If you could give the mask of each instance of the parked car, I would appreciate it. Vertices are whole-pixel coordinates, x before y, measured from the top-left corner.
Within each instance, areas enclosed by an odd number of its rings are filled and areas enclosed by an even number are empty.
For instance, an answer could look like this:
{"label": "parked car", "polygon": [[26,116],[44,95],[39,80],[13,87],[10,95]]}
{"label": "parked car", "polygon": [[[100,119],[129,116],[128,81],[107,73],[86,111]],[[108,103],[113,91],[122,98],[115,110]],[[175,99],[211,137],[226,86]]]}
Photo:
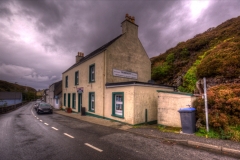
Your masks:
{"label": "parked car", "polygon": [[34,104],[34,108],[36,111],[38,107],[41,102],[36,103]]}
{"label": "parked car", "polygon": [[44,113],[48,113],[52,114],[53,112],[52,106],[50,104],[46,103],[39,103],[39,104],[36,109],[36,112],[39,114]]}

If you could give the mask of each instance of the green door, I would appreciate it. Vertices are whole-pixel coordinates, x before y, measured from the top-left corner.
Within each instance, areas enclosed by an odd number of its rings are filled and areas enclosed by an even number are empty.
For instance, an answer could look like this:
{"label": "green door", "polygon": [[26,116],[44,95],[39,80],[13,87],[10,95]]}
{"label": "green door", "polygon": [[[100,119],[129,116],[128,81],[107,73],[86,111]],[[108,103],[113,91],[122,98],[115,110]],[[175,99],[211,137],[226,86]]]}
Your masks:
{"label": "green door", "polygon": [[82,93],[78,93],[78,112],[81,112],[82,102]]}
{"label": "green door", "polygon": [[68,106],[70,109],[70,105],[71,97],[70,93],[68,93]]}

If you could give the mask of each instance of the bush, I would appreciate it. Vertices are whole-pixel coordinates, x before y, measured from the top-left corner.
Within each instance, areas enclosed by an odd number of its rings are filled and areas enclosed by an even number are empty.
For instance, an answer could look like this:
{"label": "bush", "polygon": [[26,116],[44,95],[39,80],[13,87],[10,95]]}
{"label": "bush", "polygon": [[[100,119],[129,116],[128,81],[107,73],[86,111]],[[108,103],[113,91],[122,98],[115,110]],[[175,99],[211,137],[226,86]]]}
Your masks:
{"label": "bush", "polygon": [[[240,99],[239,92],[240,84],[228,84],[224,85],[221,85],[213,87],[208,89],[208,108],[209,126],[213,129],[218,132],[221,139],[231,139],[236,141],[240,141],[240,118],[239,120],[240,114]],[[203,99],[199,98],[194,102],[194,106],[196,109],[196,117],[202,119],[204,125],[206,124],[204,101]]]}

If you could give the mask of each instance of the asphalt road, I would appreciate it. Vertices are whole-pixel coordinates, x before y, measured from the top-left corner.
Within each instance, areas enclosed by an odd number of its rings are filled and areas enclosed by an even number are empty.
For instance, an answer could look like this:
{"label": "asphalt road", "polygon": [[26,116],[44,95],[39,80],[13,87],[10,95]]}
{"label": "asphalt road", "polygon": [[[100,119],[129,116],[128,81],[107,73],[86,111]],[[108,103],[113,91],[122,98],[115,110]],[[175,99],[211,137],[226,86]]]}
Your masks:
{"label": "asphalt road", "polygon": [[235,159],[226,156],[186,147],[158,140],[143,137],[119,130],[94,124],[89,123],[68,117],[56,114],[48,114],[38,115],[33,108],[33,102],[31,102],[14,111],[6,114],[0,115],[0,160],[81,160],[98,160],[103,159],[116,160],[121,159],[128,160],[136,160],[179,159],[177,160],[186,159],[205,159],[203,160],[212,159],[216,160],[219,159]]}

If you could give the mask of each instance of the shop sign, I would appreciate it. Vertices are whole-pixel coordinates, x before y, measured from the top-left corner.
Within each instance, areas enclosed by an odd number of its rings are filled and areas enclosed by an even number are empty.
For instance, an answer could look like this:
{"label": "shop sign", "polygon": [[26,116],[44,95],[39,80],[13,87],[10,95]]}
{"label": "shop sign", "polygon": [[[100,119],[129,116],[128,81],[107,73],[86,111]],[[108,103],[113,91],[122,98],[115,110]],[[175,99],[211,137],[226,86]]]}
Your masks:
{"label": "shop sign", "polygon": [[113,69],[113,76],[127,78],[134,79],[138,79],[138,74],[133,72],[124,71],[115,69]]}

